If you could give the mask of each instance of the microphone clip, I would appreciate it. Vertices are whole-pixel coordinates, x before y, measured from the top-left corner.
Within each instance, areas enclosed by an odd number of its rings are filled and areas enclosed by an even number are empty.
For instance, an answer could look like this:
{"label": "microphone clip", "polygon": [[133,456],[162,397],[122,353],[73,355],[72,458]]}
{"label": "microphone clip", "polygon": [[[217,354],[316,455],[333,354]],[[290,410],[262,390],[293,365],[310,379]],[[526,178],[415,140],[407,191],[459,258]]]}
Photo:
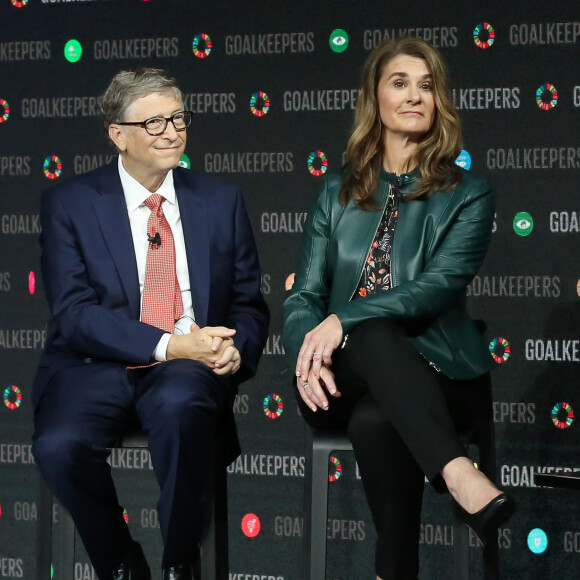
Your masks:
{"label": "microphone clip", "polygon": [[149,243],[157,245],[159,248],[161,245],[161,238],[159,232],[157,232],[152,236],[148,235],[147,239]]}

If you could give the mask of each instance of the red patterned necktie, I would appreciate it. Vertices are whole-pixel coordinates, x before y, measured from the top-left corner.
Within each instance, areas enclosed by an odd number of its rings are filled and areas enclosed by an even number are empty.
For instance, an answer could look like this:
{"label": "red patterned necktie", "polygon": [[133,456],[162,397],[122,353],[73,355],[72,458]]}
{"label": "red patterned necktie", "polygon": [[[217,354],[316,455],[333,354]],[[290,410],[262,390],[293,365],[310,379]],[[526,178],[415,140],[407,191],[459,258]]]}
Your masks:
{"label": "red patterned necktie", "polygon": [[160,194],[153,194],[145,201],[145,205],[151,210],[147,226],[147,234],[150,242],[147,254],[141,321],[159,328],[169,333],[173,333],[175,321],[183,315],[183,306],[180,287],[177,278],[174,240],[171,229],[164,215],[161,205],[164,199]]}

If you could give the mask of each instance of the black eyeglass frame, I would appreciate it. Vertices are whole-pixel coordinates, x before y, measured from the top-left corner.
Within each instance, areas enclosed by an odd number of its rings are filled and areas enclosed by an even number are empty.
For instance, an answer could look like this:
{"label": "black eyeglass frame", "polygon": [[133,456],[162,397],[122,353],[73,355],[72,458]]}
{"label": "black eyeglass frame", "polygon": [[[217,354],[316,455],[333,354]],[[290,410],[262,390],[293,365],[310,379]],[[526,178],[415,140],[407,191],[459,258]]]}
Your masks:
{"label": "black eyeglass frame", "polygon": [[[158,136],[164,133],[167,129],[168,123],[171,121],[176,131],[179,132],[186,130],[191,124],[193,116],[193,112],[184,110],[185,111],[179,111],[170,117],[156,116],[141,122],[118,122],[117,125],[128,126],[138,126],[144,128],[149,135],[154,136]],[[153,133],[148,129],[147,124],[153,121],[158,121],[164,120],[165,122],[163,129]],[[184,115],[185,127],[180,128],[176,128],[174,118],[179,115]]]}

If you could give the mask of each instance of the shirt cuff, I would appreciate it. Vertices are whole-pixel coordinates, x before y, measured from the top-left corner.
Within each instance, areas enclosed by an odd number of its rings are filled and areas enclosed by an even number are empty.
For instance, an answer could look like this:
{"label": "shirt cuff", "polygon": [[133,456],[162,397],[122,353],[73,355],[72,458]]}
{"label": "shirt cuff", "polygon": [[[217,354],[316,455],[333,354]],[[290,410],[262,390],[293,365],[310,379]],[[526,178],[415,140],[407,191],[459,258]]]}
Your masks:
{"label": "shirt cuff", "polygon": [[156,361],[160,362],[164,362],[168,359],[166,358],[167,352],[168,343],[172,335],[168,333],[162,334],[162,336],[158,343],[158,344],[153,353],[153,357]]}

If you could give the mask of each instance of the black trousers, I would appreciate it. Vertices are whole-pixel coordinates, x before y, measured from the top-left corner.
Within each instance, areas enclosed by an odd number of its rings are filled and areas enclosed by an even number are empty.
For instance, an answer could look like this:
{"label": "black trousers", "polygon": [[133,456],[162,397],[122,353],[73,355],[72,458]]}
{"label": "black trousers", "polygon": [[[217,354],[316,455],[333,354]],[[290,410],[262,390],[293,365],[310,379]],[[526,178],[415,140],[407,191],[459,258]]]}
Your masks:
{"label": "black trousers", "polygon": [[469,381],[454,381],[432,368],[418,352],[402,328],[385,319],[374,319],[360,324],[350,334],[344,349],[334,351],[332,368],[341,397],[337,399],[329,396],[329,410],[313,412],[298,398],[301,413],[311,426],[318,429],[347,429],[359,467],[365,493],[377,532],[376,572],[384,580],[417,580],[419,568],[419,539],[422,498],[425,475],[439,493],[448,490],[439,472],[450,460],[466,454],[456,435],[470,426],[475,418],[492,414],[488,374]]}
{"label": "black trousers", "polygon": [[41,473],[54,493],[71,515],[99,578],[108,579],[121,562],[132,540],[119,503],[107,460],[111,448],[116,445],[129,424],[137,418],[146,432],[154,471],[160,486],[160,495],[157,507],[164,546],[163,567],[187,563],[193,559],[208,515],[210,487],[218,425],[231,399],[228,382],[197,361],[177,359],[144,369],[129,370],[122,364],[111,362],[94,362],[90,365],[65,368],[57,372],[46,387],[36,411],[33,453]]}

